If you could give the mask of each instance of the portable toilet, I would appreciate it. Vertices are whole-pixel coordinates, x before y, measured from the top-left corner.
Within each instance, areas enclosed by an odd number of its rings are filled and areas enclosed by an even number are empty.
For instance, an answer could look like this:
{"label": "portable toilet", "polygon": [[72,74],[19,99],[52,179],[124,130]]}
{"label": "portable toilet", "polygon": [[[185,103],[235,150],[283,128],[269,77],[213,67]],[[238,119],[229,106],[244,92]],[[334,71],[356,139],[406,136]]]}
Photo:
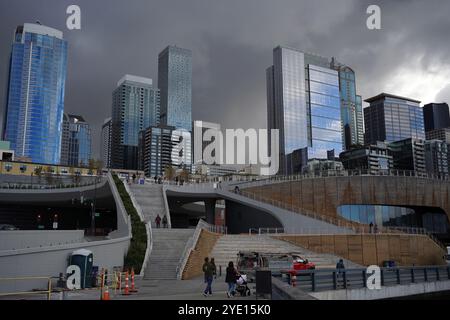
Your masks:
{"label": "portable toilet", "polygon": [[80,280],[82,289],[89,288],[92,286],[92,280],[91,278],[93,266],[93,254],[91,251],[84,249],[80,249],[75,251],[71,253],[69,264],[72,265],[77,265],[80,269],[80,275],[81,279]]}

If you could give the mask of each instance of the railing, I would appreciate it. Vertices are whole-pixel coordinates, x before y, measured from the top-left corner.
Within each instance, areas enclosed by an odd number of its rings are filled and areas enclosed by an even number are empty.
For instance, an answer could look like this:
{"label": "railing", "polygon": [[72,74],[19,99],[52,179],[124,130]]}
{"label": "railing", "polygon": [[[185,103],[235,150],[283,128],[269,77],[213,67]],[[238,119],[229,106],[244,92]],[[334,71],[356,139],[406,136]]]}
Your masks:
{"label": "railing", "polygon": [[43,280],[46,282],[47,286],[47,290],[39,290],[27,291],[7,292],[0,292],[0,297],[3,296],[10,296],[25,295],[42,294],[46,294],[47,296],[47,300],[51,300],[52,288],[52,277],[16,277],[12,278],[0,278],[0,283],[3,282],[7,282],[28,281],[36,281]]}
{"label": "railing", "polygon": [[[313,211],[304,209],[289,203],[276,200],[261,196],[261,195],[243,190],[244,191],[239,190],[239,194],[248,198],[265,203],[302,215],[346,229],[352,233],[359,234],[422,234],[429,237],[440,247],[446,251],[446,246],[441,242],[431,233],[424,228],[411,227],[377,226],[370,227],[369,225],[365,225],[354,222],[354,223],[344,221],[344,220],[329,216],[317,213]],[[329,233],[336,233],[327,228],[319,228],[318,232],[310,232],[315,228],[289,228],[284,231],[292,234],[295,233],[301,234],[309,231],[309,234],[316,234],[328,230]]]}
{"label": "railing", "polygon": [[235,181],[231,182],[229,186],[234,186],[238,185],[242,187],[259,186],[267,184],[272,184],[277,182],[296,181],[305,179],[329,177],[341,177],[364,176],[382,176],[405,177],[410,177],[446,181],[450,181],[450,175],[440,175],[430,174],[407,170],[376,170],[363,169],[359,170],[324,170],[300,174],[290,175],[262,176],[255,178],[250,181],[242,181],[244,182]]}
{"label": "railing", "polygon": [[91,181],[80,183],[49,183],[45,184],[39,183],[12,182],[4,182],[0,183],[0,189],[28,190],[54,189],[78,188],[83,187],[96,185],[106,181],[106,179],[101,178],[96,181],[93,178]]}
{"label": "railing", "polygon": [[182,274],[186,266],[189,257],[192,251],[194,250],[200,236],[202,230],[207,230],[211,232],[227,234],[227,230],[226,226],[217,226],[211,225],[204,221],[205,220],[200,219],[195,230],[193,235],[186,244],[177,266],[176,272],[177,274],[177,279],[182,280]]}
{"label": "railing", "polygon": [[[360,268],[356,269],[345,269],[339,272],[337,269],[324,269],[293,271],[281,271],[282,279],[291,285],[295,286],[305,291],[313,292],[348,289],[357,289],[367,287],[367,277],[368,279],[367,269]],[[392,286],[427,282],[446,281],[450,281],[450,266],[414,266],[412,267],[398,267],[380,268],[381,286]]]}

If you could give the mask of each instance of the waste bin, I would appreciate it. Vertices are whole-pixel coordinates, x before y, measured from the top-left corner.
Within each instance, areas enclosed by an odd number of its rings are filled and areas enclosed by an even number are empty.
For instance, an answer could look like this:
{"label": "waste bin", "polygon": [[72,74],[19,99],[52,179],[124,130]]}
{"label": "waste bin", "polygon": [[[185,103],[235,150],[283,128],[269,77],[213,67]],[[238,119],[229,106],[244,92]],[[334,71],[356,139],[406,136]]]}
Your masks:
{"label": "waste bin", "polygon": [[80,269],[80,284],[82,289],[89,288],[91,287],[92,283],[91,279],[93,266],[93,254],[91,251],[84,249],[73,251],[70,257],[69,264],[78,266]]}
{"label": "waste bin", "polygon": [[265,295],[270,295],[272,298],[272,274],[270,270],[256,270],[255,278],[256,286],[256,297],[261,296],[265,297]]}

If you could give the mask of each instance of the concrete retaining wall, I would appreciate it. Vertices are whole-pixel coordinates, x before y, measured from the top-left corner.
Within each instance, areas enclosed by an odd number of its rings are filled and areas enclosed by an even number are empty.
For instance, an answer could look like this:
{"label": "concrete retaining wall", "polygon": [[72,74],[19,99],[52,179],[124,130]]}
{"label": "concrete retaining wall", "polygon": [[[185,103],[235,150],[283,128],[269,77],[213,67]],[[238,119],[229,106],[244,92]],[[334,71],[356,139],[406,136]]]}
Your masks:
{"label": "concrete retaining wall", "polygon": [[84,242],[84,230],[57,230],[53,231],[31,230],[20,230],[16,231],[0,231],[0,251],[7,250],[13,250],[29,248],[53,246]]}

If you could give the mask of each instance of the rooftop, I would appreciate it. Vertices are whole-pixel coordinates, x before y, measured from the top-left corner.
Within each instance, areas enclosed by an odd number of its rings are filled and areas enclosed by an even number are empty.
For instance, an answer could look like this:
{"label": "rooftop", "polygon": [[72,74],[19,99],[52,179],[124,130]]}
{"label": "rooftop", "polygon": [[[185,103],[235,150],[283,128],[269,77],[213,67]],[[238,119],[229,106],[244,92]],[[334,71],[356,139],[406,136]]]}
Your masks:
{"label": "rooftop", "polygon": [[409,101],[421,104],[421,101],[413,99],[395,95],[386,93],[382,93],[378,95],[367,99],[365,100],[364,101],[369,103],[383,99],[387,98],[391,98]]}

